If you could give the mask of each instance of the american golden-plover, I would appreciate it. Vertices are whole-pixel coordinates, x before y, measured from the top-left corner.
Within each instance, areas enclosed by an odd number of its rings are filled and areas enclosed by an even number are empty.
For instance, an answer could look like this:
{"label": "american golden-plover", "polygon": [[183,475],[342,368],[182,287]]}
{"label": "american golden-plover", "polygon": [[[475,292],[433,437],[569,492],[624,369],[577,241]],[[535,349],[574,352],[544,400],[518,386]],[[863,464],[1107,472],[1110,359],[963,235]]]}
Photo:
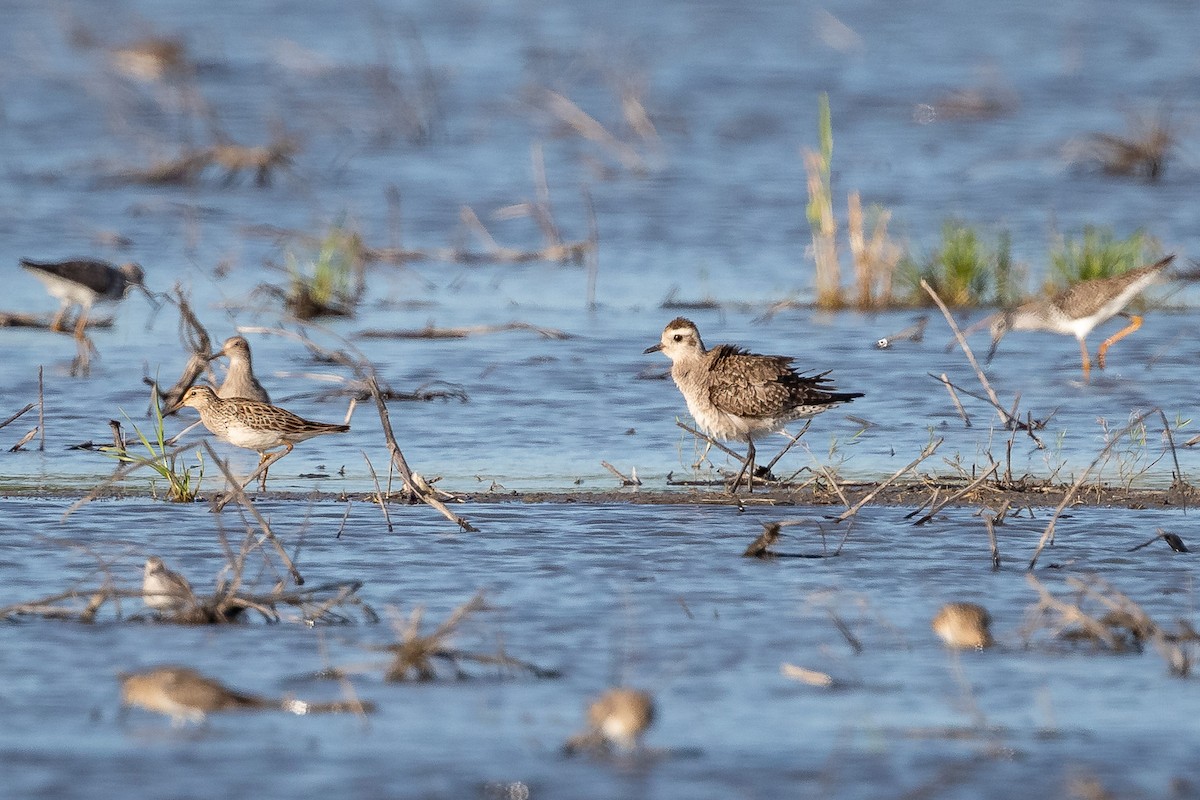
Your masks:
{"label": "american golden-plover", "polygon": [[[1086,342],[1087,335],[1098,325],[1117,315],[1140,293],[1157,280],[1175,256],[1169,255],[1159,261],[1115,276],[1081,281],[1050,297],[1035,299],[1013,309],[997,313],[991,324],[992,341],[987,360],[991,360],[1002,338],[1011,330],[1038,330],[1075,336],[1079,343],[1084,380],[1090,378],[1090,359]],[[1104,369],[1106,350],[1114,343],[1140,328],[1143,317],[1132,315],[1128,326],[1106,339],[1099,348],[1097,358],[1099,368]]]}
{"label": "american golden-plover", "polygon": [[[295,444],[323,434],[350,431],[350,425],[309,421],[277,406],[239,398],[226,399],[218,397],[210,386],[200,385],[189,388],[180,403],[198,410],[204,426],[219,439],[235,446],[256,451],[260,456],[260,466],[270,458],[277,459],[291,452]],[[267,452],[280,447],[285,448],[284,452],[272,455]]]}
{"label": "american golden-plover", "polygon": [[189,582],[182,575],[167,568],[161,558],[152,555],[145,562],[142,590],[144,603],[149,607],[161,611],[177,611],[195,602],[195,598]]}
{"label": "american golden-plover", "polygon": [[718,439],[745,441],[748,447],[746,459],[733,486],[735,491],[743,475],[747,475],[752,490],[756,437],[779,431],[790,422],[815,415],[836,405],[864,396],[857,392],[837,392],[825,374],[805,375],[794,372],[791,357],[755,354],[726,343],[706,350],[695,323],[680,316],[666,325],[659,343],[646,349],[645,354],[661,351],[671,359],[673,380],[685,399],[690,413],[705,434]]}
{"label": "american golden-plover", "polygon": [[233,690],[189,668],[176,666],[163,666],[120,676],[122,703],[127,706],[136,706],[171,717],[174,724],[203,721],[207,714],[228,711],[264,709],[277,709],[297,714],[343,712],[371,712],[374,705],[365,701],[310,703],[289,698],[275,699],[251,695]]}
{"label": "american golden-plover", "polygon": [[250,345],[243,336],[233,336],[226,340],[219,351],[211,356],[211,360],[226,356],[229,360],[229,366],[224,380],[216,391],[219,398],[226,399],[239,398],[252,400],[262,403],[270,403],[269,395],[253,373]]}
{"label": "american golden-plover", "polygon": [[587,730],[569,739],[564,748],[569,753],[585,750],[603,751],[615,747],[626,751],[634,750],[640,745],[641,737],[655,720],[655,707],[651,695],[646,691],[624,687],[608,689],[590,704],[587,711]]}
{"label": "american golden-plover", "polygon": [[116,303],[122,300],[132,287],[140,288],[153,302],[153,297],[144,285],[144,273],[140,266],[133,262],[115,266],[103,260],[82,258],[58,262],[43,262],[21,259],[20,264],[42,282],[49,293],[60,301],[61,307],[51,323],[51,330],[64,331],[63,320],[72,305],[79,305],[81,310],[75,329],[76,338],[82,338],[91,308],[96,303]]}
{"label": "american golden-plover", "polygon": [[952,602],[943,606],[934,617],[931,624],[932,629],[948,646],[961,649],[982,649],[990,646],[994,643],[989,630],[991,621],[989,613],[979,604],[961,602]]}

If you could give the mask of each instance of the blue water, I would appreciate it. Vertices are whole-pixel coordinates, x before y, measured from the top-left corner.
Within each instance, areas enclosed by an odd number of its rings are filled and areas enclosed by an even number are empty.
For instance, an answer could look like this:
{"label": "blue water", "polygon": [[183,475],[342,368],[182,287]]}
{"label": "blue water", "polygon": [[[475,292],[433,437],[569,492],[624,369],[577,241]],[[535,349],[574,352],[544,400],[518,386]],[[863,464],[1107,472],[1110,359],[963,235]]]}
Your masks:
{"label": "blue water", "polygon": [[[444,380],[470,399],[392,404],[392,425],[410,464],[448,490],[474,494],[613,489],[602,459],[662,490],[668,475],[705,478],[730,465],[721,455],[693,473],[698,447],[673,424],[686,410],[659,357],[641,354],[677,312],[661,301],[717,299],[721,309],[688,311],[707,339],[790,356],[866,397],[819,417],[782,473],[831,464],[844,479],[876,480],[904,466],[933,438],[946,441],[921,472],[944,476],[1006,458],[1009,435],[984,403],[964,397],[972,424],[965,427],[933,373],[977,391],[976,379],[935,312],[924,340],[877,351],[874,341],[911,325],[918,312],[824,314],[803,306],[762,319],[771,302],[814,297],[802,148],[816,146],[817,94],[828,91],[833,114],[835,210],[850,190],[893,211],[892,234],[919,255],[933,248],[948,217],[1012,235],[1013,255],[1037,287],[1057,238],[1097,224],[1124,236],[1142,228],[1183,266],[1196,251],[1197,9],[1173,2],[1032,4],[700,3],[218,3],[3,4],[0,28],[0,261],[11,274],[0,310],[50,313],[56,304],[16,261],[83,254],[142,263],[156,292],[181,284],[216,340],[246,329],[261,379],[277,402],[312,419],[342,420],[349,399],[320,397],[346,370],[314,362],[300,342],[262,329],[302,331],[328,347],[358,346],[395,390]],[[868,511],[839,559],[747,562],[736,557],[773,511],[699,507],[465,505],[461,511],[485,532],[459,536],[427,508],[394,508],[397,535],[387,536],[377,509],[356,503],[338,540],[344,504],[286,502],[261,500],[292,546],[303,536],[306,578],[364,580],[363,596],[377,608],[426,606],[433,621],[484,587],[498,609],[468,627],[465,645],[495,646],[565,671],[559,682],[518,678],[414,687],[383,685],[375,668],[354,681],[382,710],[371,720],[244,715],[181,731],[139,712],[117,719],[117,671],[180,660],[251,691],[336,696],[336,686],[297,679],[324,664],[372,660],[363,647],[390,639],[390,627],[181,629],[155,625],[31,621],[3,625],[3,791],[13,796],[258,795],[520,796],[522,782],[535,797],[876,796],[1009,796],[1016,780],[1052,797],[1094,774],[1117,796],[1167,796],[1176,777],[1197,783],[1184,731],[1197,706],[1192,682],[1170,679],[1158,655],[1103,657],[1021,645],[1022,615],[1034,596],[1019,573],[1046,516],[1001,528],[1007,569],[993,576],[979,519],[962,509],[924,530],[906,527],[902,508]],[[1023,433],[1012,440],[1013,473],[1073,480],[1133,415],[1161,407],[1180,442],[1194,433],[1194,289],[1161,286],[1144,328],[1109,351],[1109,368],[1085,383],[1069,336],[1011,334],[987,371],[1002,401],[1048,422],[1040,449]],[[109,418],[147,428],[145,374],[172,383],[186,361],[174,311],[132,294],[93,337],[98,351],[89,378],[72,377],[70,337],[17,328],[0,330],[0,418],[37,399],[37,368],[45,372],[45,450],[5,451],[37,422],[31,414],[0,430],[0,491],[92,487],[112,473],[111,459],[69,445],[110,441]],[[52,594],[90,573],[98,553],[130,589],[147,554],[157,553],[199,585],[221,567],[214,518],[205,509],[152,502],[146,473],[125,482],[136,498],[90,505],[60,524],[68,500],[4,499],[0,605]],[[287,259],[314,253],[261,231],[265,225],[320,234],[343,218],[375,246],[485,249],[460,216],[469,205],[504,247],[541,248],[539,226],[498,212],[537,197],[530,153],[540,146],[557,225],[568,242],[588,236],[584,189],[594,201],[600,243],[594,309],[584,267],[542,263],[373,265],[357,317],[300,327],[258,285],[284,283]],[[1161,546],[1121,555],[1162,526],[1187,536],[1188,512],[1093,509],[1061,521],[1059,547],[1042,558],[1075,574],[1097,570],[1166,622],[1195,613],[1190,563]],[[649,741],[674,756],[614,765],[560,759],[556,747],[579,726],[586,698],[620,677],[654,690],[662,716]],[[286,133],[300,144],[294,165],[264,188],[212,172],[185,188],[112,183],[113,175],[212,141],[212,128],[246,146]],[[367,492],[388,461],[373,408],[357,407],[349,434],[304,443],[271,471],[272,491]],[[1068,153],[1091,132],[1125,133],[1130,116],[1163,109],[1178,123],[1179,147],[1159,184],[1114,178],[1072,164]],[[191,86],[212,115],[188,114],[176,89],[119,74],[108,49],[151,34],[181,34],[196,68]],[[987,602],[1005,650],[953,658],[931,637],[927,620],[943,599]],[[1174,469],[1156,416],[1098,468],[1115,485],[1168,486]],[[362,339],[361,330],[505,324],[514,320],[566,331],[563,341],[518,331],[449,340]],[[634,153],[634,167],[546,112],[547,90],[569,97]],[[1007,103],[1007,112],[982,120],[930,115],[955,90],[980,90]],[[966,692],[998,735],[962,741],[912,736],[913,730],[972,724]],[[833,693],[796,685],[778,675],[782,661],[826,670],[849,685]],[[641,137],[621,115],[622,91],[633,86],[656,131]],[[821,604],[840,607],[866,648],[853,657]],[[824,510],[787,509],[811,521],[795,548],[811,552]],[[255,456],[216,445],[245,472]],[[1183,475],[1196,476],[1197,455],[1179,450]],[[71,31],[87,31],[93,46],[72,46]],[[221,487],[206,458],[204,490]]]}
{"label": "blue water", "polygon": [[[360,596],[392,620],[424,605],[427,631],[480,588],[492,607],[467,621],[453,643],[470,651],[507,653],[565,673],[554,681],[466,665],[477,679],[420,685],[382,683],[387,656],[367,649],[397,638],[389,624],[344,626],[244,625],[217,629],[117,622],[107,606],[94,626],[30,619],[0,626],[0,640],[12,673],[0,693],[6,719],[0,749],[11,797],[125,794],[163,795],[339,793],[425,797],[478,796],[484,784],[524,782],[537,794],[560,796],[774,797],[800,790],[834,797],[895,796],[965,769],[942,793],[952,796],[1007,797],[1014,778],[1060,792],[1071,773],[1094,776],[1115,790],[1161,796],[1172,778],[1200,781],[1184,734],[1200,707],[1193,682],[1172,678],[1155,652],[1117,656],[1062,648],[1044,634],[1022,634],[1034,595],[1022,570],[1046,519],[1018,516],[998,529],[1004,569],[991,573],[985,534],[968,509],[951,513],[928,527],[912,528],[895,508],[868,511],[855,520],[838,557],[760,561],[738,557],[766,520],[795,519],[778,551],[814,555],[832,552],[846,532],[817,511],[679,507],[479,505],[471,513],[485,533],[456,535],[419,507],[392,510],[398,533],[385,534],[379,509],[357,503],[338,538],[344,508],[329,504],[303,510],[267,501],[261,504],[290,548],[302,543],[297,563],[308,584],[354,579],[365,582]],[[107,562],[116,587],[137,588],[144,555],[161,553],[201,591],[210,590],[223,561],[205,508],[127,501],[89,506],[60,523],[57,503],[7,500],[8,533],[0,547],[0,605],[49,595],[78,580],[81,591],[99,586],[96,563]],[[1157,526],[1179,523],[1169,511],[1122,517],[1083,508],[1060,524],[1058,544],[1043,556],[1042,581],[1065,596],[1064,577],[1098,573],[1140,602],[1164,626],[1195,611],[1191,557],[1173,554],[1163,545],[1125,553]],[[212,717],[204,726],[176,729],[140,710],[119,715],[116,672],[166,662],[186,663],[247,691],[314,698],[339,697],[339,684],[305,677],[331,664],[347,667],[356,693],[380,705],[370,720],[261,713]],[[581,726],[585,699],[618,679],[655,693],[660,719],[646,739],[656,756],[606,762],[563,758],[557,747]],[[944,650],[927,625],[938,604],[951,598],[984,601],[992,612],[999,649],[956,655]],[[784,662],[827,672],[842,688],[815,689],[780,676]],[[247,587],[268,590],[276,573],[251,557]],[[839,615],[863,648],[856,655],[830,619]],[[142,613],[137,601],[126,601],[125,615]]]}

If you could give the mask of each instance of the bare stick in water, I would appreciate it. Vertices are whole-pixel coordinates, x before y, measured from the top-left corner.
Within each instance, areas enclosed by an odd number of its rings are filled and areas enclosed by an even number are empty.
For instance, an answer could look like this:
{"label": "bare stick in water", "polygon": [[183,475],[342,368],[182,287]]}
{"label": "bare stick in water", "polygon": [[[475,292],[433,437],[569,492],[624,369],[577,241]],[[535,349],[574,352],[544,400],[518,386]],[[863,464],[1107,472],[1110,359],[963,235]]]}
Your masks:
{"label": "bare stick in water", "polygon": [[954,334],[960,346],[974,370],[978,379],[1001,416],[1002,422],[1007,426],[1013,419],[1001,407],[998,398],[979,365],[970,347],[946,306],[933,288],[923,279],[920,285],[930,296],[943,314]]}
{"label": "bare stick in water", "polygon": [[248,509],[259,525],[265,537],[270,540],[275,547],[286,568],[298,586],[303,585],[305,581],[284,548],[272,531],[267,521],[249,499],[228,466],[227,462],[221,460],[208,440],[202,442],[213,461],[219,468],[233,488],[231,493],[238,497],[242,506]]}

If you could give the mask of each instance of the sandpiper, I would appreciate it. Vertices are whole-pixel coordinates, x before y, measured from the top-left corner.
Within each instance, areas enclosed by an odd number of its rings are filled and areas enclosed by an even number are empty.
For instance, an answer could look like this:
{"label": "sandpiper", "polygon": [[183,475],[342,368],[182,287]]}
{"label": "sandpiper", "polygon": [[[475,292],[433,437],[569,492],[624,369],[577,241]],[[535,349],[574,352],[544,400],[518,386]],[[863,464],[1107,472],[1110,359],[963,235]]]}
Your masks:
{"label": "sandpiper", "polygon": [[229,366],[224,380],[217,390],[217,396],[224,399],[239,398],[252,400],[262,403],[270,403],[269,395],[253,373],[250,345],[243,336],[232,336],[224,342],[221,350],[209,357],[214,359],[224,356],[229,358]]}
{"label": "sandpiper", "polygon": [[185,722],[202,722],[208,713],[227,711],[262,709],[276,709],[298,714],[340,712],[371,712],[374,705],[366,702],[340,702],[310,703],[289,698],[273,699],[246,694],[231,689],[189,668],[176,666],[163,666],[140,672],[121,675],[121,697],[124,705],[133,706],[170,716],[176,726]]}
{"label": "sandpiper", "polygon": [[746,461],[733,485],[735,491],[744,473],[752,490],[755,450],[754,437],[780,431],[789,422],[813,416],[838,404],[862,397],[864,393],[835,391],[825,373],[808,376],[793,371],[791,357],[753,354],[734,345],[724,344],[706,350],[695,323],[680,316],[667,325],[658,344],[645,349],[645,354],[661,351],[672,360],[672,378],[685,399],[690,413],[705,434],[715,438],[748,442]]}
{"label": "sandpiper", "polygon": [[606,750],[614,746],[626,751],[632,751],[638,747],[642,736],[655,719],[655,706],[651,696],[647,691],[623,687],[608,690],[590,704],[587,712],[588,730],[571,738],[564,746],[568,753],[584,750]]}
{"label": "sandpiper", "polygon": [[170,612],[179,610],[195,602],[195,598],[189,582],[182,575],[167,568],[161,558],[152,555],[145,561],[142,591],[144,603],[149,607],[157,610]]}
{"label": "sandpiper", "polygon": [[82,338],[92,304],[104,302],[116,303],[122,300],[132,287],[140,288],[153,302],[153,297],[145,286],[143,269],[133,262],[115,266],[103,260],[82,258],[58,262],[38,262],[22,258],[19,263],[42,282],[50,294],[60,300],[62,305],[51,324],[51,330],[64,332],[63,319],[72,305],[79,305],[81,309],[75,329],[75,338]]}
{"label": "sandpiper", "polygon": [[931,626],[934,631],[948,646],[961,649],[975,649],[980,650],[994,644],[989,629],[991,620],[988,611],[977,603],[953,602],[943,606],[932,620]]}
{"label": "sandpiper", "polygon": [[286,449],[274,458],[289,454],[296,443],[324,434],[350,431],[349,425],[308,421],[280,407],[256,401],[238,398],[225,399],[218,396],[210,386],[200,385],[189,388],[180,403],[198,410],[205,427],[221,440],[233,445],[258,452],[260,456],[260,466],[272,456],[266,452],[281,447]]}
{"label": "sandpiper", "polygon": [[110,49],[110,61],[115,69],[129,77],[148,82],[159,81],[171,76],[178,76],[188,69],[186,46],[182,40],[170,37],[151,37]]}
{"label": "sandpiper", "polygon": [[[1141,292],[1156,281],[1175,256],[1169,255],[1155,263],[1140,267],[1119,275],[1082,281],[1048,298],[1040,298],[996,315],[991,324],[992,341],[987,360],[991,360],[1001,339],[1009,330],[1037,330],[1074,335],[1079,342],[1084,380],[1090,378],[1090,360],[1086,340],[1087,335],[1098,325],[1117,315]],[[1104,369],[1106,350],[1114,343],[1140,328],[1143,317],[1132,315],[1129,325],[1104,341],[1097,352],[1098,367]]]}

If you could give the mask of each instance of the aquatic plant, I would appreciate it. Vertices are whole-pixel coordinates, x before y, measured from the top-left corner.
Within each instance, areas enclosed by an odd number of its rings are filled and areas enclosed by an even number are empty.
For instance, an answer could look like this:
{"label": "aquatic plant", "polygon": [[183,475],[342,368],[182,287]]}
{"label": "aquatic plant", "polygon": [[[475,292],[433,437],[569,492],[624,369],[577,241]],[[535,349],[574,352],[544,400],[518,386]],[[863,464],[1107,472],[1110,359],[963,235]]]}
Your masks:
{"label": "aquatic plant", "polygon": [[111,446],[100,448],[103,454],[122,463],[148,467],[167,482],[167,499],[172,502],[191,503],[197,498],[204,471],[202,454],[197,450],[198,464],[186,466],[179,457],[180,449],[174,448],[164,431],[164,418],[157,394],[152,390],[151,401],[154,425],[151,439],[122,411],[148,456],[140,458],[129,452],[119,435],[119,425],[114,423],[117,433],[117,441]]}
{"label": "aquatic plant", "polygon": [[816,282],[817,306],[824,308],[839,308],[842,304],[839,267],[836,249],[837,222],[833,214],[831,182],[831,165],[833,149],[831,114],[827,92],[819,95],[818,112],[819,151],[805,149],[803,156],[806,169],[809,201],[806,209],[806,213],[812,233],[813,251],[816,269]]}
{"label": "aquatic plant", "polygon": [[[872,205],[864,216],[859,192],[851,192],[848,199],[847,235],[855,271],[856,295],[856,304],[859,309],[865,310],[877,307],[889,307],[893,304],[892,290],[894,273],[904,254],[903,248],[890,238],[887,230],[891,215],[890,210],[877,205]],[[869,225],[871,232],[870,239],[866,235],[866,230]]]}
{"label": "aquatic plant", "polygon": [[303,320],[321,316],[350,316],[361,294],[364,269],[363,242],[360,234],[340,221],[335,222],[320,240],[315,256],[304,260],[289,251],[287,258],[290,281],[289,288],[284,298],[285,306],[297,318]]}
{"label": "aquatic plant", "polygon": [[1015,284],[1010,251],[1010,237],[1005,233],[999,235],[995,247],[989,247],[976,229],[961,221],[950,219],[943,224],[941,245],[922,263],[906,255],[899,266],[901,277],[910,287],[909,302],[919,305],[928,304],[927,294],[920,288],[922,280],[931,286],[947,305],[961,307],[995,304],[1012,299]]}
{"label": "aquatic plant", "polygon": [[1166,110],[1151,116],[1135,115],[1131,117],[1127,136],[1095,132],[1090,138],[1092,148],[1090,155],[1107,174],[1140,177],[1154,183],[1161,177],[1177,139]]}
{"label": "aquatic plant", "polygon": [[1156,259],[1158,251],[1157,243],[1143,229],[1138,229],[1124,239],[1118,238],[1110,228],[1090,225],[1084,227],[1081,239],[1076,239],[1068,235],[1059,236],[1050,255],[1050,290],[1061,289],[1078,282],[1098,278],[1105,278],[1124,273]]}
{"label": "aquatic plant", "polygon": [[461,669],[464,661],[526,671],[539,678],[557,678],[561,674],[556,670],[543,668],[510,656],[501,647],[495,654],[470,652],[453,647],[450,642],[462,622],[475,613],[488,610],[483,593],[478,591],[471,600],[459,606],[432,632],[422,634],[423,606],[418,606],[405,618],[397,618],[394,626],[399,636],[399,641],[379,648],[393,654],[393,658],[384,675],[384,680],[389,682],[428,681],[436,680],[439,676],[436,664],[441,661],[452,667],[458,680],[469,676]]}

